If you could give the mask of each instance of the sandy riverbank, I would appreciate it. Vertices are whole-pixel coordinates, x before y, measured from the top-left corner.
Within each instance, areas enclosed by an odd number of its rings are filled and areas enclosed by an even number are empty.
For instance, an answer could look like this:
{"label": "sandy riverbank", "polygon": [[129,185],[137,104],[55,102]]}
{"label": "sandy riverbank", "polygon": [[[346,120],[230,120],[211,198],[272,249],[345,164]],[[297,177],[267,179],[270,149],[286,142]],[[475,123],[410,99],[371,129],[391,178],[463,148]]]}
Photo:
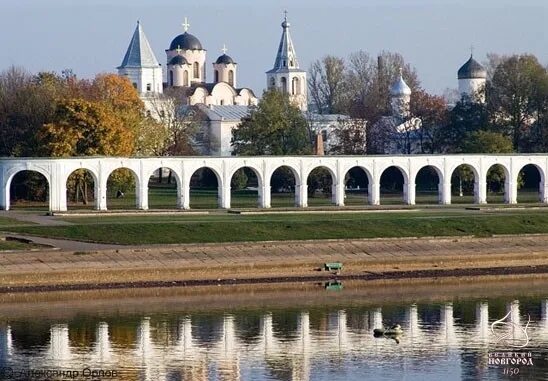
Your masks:
{"label": "sandy riverbank", "polygon": [[336,277],[331,273],[320,269],[324,262],[342,262],[344,267],[338,278],[344,281],[355,280],[372,281],[396,279],[468,277],[523,275],[533,274],[537,277],[548,277],[548,235],[543,235],[480,238],[453,238],[388,239],[301,241],[224,244],[204,244],[153,246],[84,252],[64,251],[43,251],[0,253],[0,293],[127,288],[149,288],[183,286],[199,286],[302,282],[323,282]]}

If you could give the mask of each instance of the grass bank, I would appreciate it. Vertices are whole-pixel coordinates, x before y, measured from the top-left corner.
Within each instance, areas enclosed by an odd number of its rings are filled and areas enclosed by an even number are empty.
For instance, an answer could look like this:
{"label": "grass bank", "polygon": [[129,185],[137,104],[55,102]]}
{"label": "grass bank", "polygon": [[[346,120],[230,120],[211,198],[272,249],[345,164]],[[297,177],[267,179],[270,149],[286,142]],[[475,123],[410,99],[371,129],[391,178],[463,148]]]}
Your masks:
{"label": "grass bank", "polygon": [[74,224],[66,226],[44,226],[4,227],[3,229],[18,233],[66,239],[131,245],[148,244],[159,244],[285,240],[332,239],[443,236],[459,236],[464,235],[487,236],[498,234],[517,234],[548,233],[548,213],[544,211],[525,210],[488,212],[476,211],[445,211],[444,210],[398,213],[314,214],[298,213],[279,215],[237,215],[189,216],[97,217],[71,219],[64,218]]}

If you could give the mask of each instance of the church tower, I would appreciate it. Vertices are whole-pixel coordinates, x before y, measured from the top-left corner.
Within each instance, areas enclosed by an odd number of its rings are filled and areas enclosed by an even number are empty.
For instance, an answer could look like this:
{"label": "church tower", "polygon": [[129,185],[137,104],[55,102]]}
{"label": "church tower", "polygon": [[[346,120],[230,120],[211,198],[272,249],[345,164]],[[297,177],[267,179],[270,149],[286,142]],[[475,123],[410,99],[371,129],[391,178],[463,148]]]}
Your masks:
{"label": "church tower", "polygon": [[119,75],[127,77],[133,84],[141,96],[147,96],[155,94],[159,94],[163,92],[163,78],[162,69],[154,54],[146,37],[139,20],[121,65],[117,67]]}
{"label": "church tower", "polygon": [[300,69],[295,50],[291,38],[289,30],[290,24],[287,20],[287,11],[281,25],[283,30],[274,65],[272,69],[266,72],[267,78],[267,89],[275,88],[284,93],[288,94],[292,102],[303,111],[307,111],[307,88],[306,71]]}
{"label": "church tower", "polygon": [[237,64],[231,57],[226,54],[227,50],[224,45],[222,50],[223,54],[217,58],[217,60],[213,63],[214,75],[214,83],[225,82],[235,88],[237,87],[236,82],[236,70]]}
{"label": "church tower", "polygon": [[487,77],[487,73],[484,67],[475,60],[471,54],[469,59],[458,71],[458,83],[459,93],[461,97],[467,97],[469,101],[481,103],[485,103],[485,86]]}
{"label": "church tower", "polygon": [[185,17],[184,28],[184,33],[177,36],[172,40],[169,49],[166,49],[167,61],[167,82],[168,86],[189,86],[196,83],[205,83],[206,79],[205,71],[206,51],[202,46],[201,42],[194,36],[187,31],[190,25]]}
{"label": "church tower", "polygon": [[390,89],[391,103],[392,115],[397,118],[404,119],[409,116],[410,110],[410,104],[411,90],[404,80],[403,77],[402,70],[400,67],[399,77]]}

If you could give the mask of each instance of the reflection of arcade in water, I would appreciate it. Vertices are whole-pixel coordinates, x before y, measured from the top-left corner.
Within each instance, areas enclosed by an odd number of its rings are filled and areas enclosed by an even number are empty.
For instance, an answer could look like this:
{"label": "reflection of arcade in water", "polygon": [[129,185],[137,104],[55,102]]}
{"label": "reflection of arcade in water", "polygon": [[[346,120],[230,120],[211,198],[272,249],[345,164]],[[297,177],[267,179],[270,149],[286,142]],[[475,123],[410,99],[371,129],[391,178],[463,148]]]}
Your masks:
{"label": "reflection of arcade in water", "polygon": [[[404,371],[415,368],[424,357],[437,361],[472,366],[475,376],[488,372],[488,345],[492,345],[494,339],[490,324],[501,317],[489,315],[489,304],[483,301],[475,303],[474,324],[461,325],[454,315],[453,303],[440,304],[438,311],[423,311],[424,314],[435,314],[440,317],[434,323],[425,321],[419,313],[420,307],[414,304],[408,306],[399,314],[392,313],[390,319],[383,319],[383,309],[375,308],[357,313],[341,310],[328,312],[315,321],[312,329],[310,312],[295,313],[282,321],[292,328],[290,332],[274,319],[275,313],[258,314],[258,328],[251,333],[244,327],[239,327],[233,315],[224,315],[214,322],[210,319],[203,323],[200,316],[184,316],[175,323],[142,318],[136,324],[126,343],[115,342],[112,332],[115,328],[104,322],[96,323],[89,345],[73,345],[69,326],[65,324],[50,324],[48,343],[31,355],[18,348],[14,328],[5,324],[0,326],[0,366],[24,364],[32,369],[49,368],[76,368],[75,364],[84,364],[89,368],[123,370],[125,379],[156,380],[205,380],[213,378],[221,380],[249,379],[249,369],[263,369],[278,378],[296,380],[310,380],[314,362],[321,360],[330,360],[330,366],[339,366],[342,370],[348,363],[349,353],[367,363],[396,363]],[[540,320],[531,322],[528,332],[530,336],[548,340],[548,300],[542,300],[540,308]],[[388,338],[377,339],[371,334],[373,330],[393,323],[399,317],[404,333],[399,344]],[[520,306],[518,300],[504,305],[511,321],[520,327],[528,322],[520,315]],[[462,348],[472,342],[478,349],[473,356]],[[506,328],[519,335],[513,324]]]}

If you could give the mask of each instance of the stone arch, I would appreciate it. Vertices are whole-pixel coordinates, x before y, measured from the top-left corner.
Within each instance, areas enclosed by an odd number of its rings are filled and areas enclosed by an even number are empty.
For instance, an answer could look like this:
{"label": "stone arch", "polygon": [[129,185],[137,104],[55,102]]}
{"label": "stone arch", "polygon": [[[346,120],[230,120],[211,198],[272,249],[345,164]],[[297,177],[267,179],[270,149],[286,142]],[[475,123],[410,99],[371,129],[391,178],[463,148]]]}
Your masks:
{"label": "stone arch", "polygon": [[[408,194],[407,186],[409,182],[409,176],[406,170],[402,167],[396,164],[388,165],[380,171],[379,182],[380,192],[379,190],[380,202],[382,204],[398,204],[407,202]],[[383,203],[382,199],[383,192],[385,195],[385,199]],[[401,202],[397,200],[401,197]]]}
{"label": "stone arch", "polygon": [[[297,186],[301,186],[301,182],[298,171],[290,165],[285,164],[275,167],[270,175],[268,184],[270,188],[271,196],[271,204],[275,207],[283,207],[298,206],[298,197]],[[292,201],[288,202],[291,198],[292,193]]]}
{"label": "stone arch", "polygon": [[199,64],[198,62],[194,62],[193,65],[193,78],[199,78]]}
{"label": "stone arch", "polygon": [[452,196],[457,196],[452,198],[452,203],[463,203],[467,204],[472,203],[480,203],[481,199],[480,190],[480,184],[479,173],[475,166],[467,162],[461,162],[454,166],[449,173],[451,177],[451,190]]}
{"label": "stone arch", "polygon": [[[308,199],[309,201],[320,193],[326,197],[322,199],[329,199],[329,204],[336,203],[336,186],[338,182],[335,171],[326,164],[321,164],[311,167],[305,177],[308,190]],[[320,197],[320,199],[315,200],[314,204],[325,204]],[[315,176],[311,177],[314,173]]]}
{"label": "stone arch", "polygon": [[188,70],[184,70],[183,73],[183,82],[184,86],[188,86],[190,85],[189,80],[189,75]]}
{"label": "stone arch", "polygon": [[534,163],[526,163],[517,170],[515,175],[515,179],[512,179],[517,188],[516,191],[516,202],[544,202],[546,197],[545,190],[545,175],[542,167]]}
{"label": "stone arch", "polygon": [[[344,183],[345,200],[344,201],[345,205],[356,204],[364,205],[363,195],[365,197],[365,202],[371,203],[372,187],[373,182],[371,173],[366,167],[359,165],[355,165],[355,166],[348,168],[344,173],[343,179]],[[365,177],[360,175],[365,174]]]}
{"label": "stone arch", "polygon": [[219,70],[215,69],[214,72],[214,81],[215,83],[219,82]]}
{"label": "stone arch", "polygon": [[482,183],[486,184],[486,201],[489,203],[509,203],[510,201],[511,183],[510,172],[504,164],[500,163],[493,163],[486,169],[485,176]]}
{"label": "stone arch", "polygon": [[[228,178],[230,182],[231,192],[231,207],[260,207],[263,196],[264,182],[260,170],[246,163],[245,165],[240,165],[231,171]],[[253,206],[253,202],[249,202],[251,197],[256,199],[255,206]],[[245,185],[241,181],[245,179]],[[252,189],[247,188],[256,188],[256,191]]]}
{"label": "stone arch", "polygon": [[[431,164],[425,164],[416,171],[414,178],[416,203],[431,204],[437,202],[442,204],[443,198],[443,171],[435,165]],[[433,181],[433,175],[435,175],[437,181]]]}
{"label": "stone arch", "polygon": [[[189,198],[188,202],[189,208],[195,208],[208,209],[214,207],[221,207],[222,197],[222,188],[223,186],[222,177],[220,173],[214,166],[204,165],[191,169],[187,178],[187,183],[183,185],[188,191]],[[217,187],[217,192],[212,192],[213,187],[210,183],[212,179],[215,179]],[[206,184],[202,181],[206,178]]]}
{"label": "stone arch", "polygon": [[[178,172],[168,165],[159,165],[147,175],[144,180],[146,181],[148,194],[148,207],[155,209],[172,209],[176,207],[181,208],[182,184]],[[176,199],[172,206],[171,204],[171,199]]]}
{"label": "stone arch", "polygon": [[51,178],[49,173],[44,169],[37,166],[32,165],[30,166],[17,166],[8,170],[6,176],[7,180],[4,186],[5,191],[4,209],[8,211],[11,207],[11,199],[13,194],[12,189],[12,185],[16,186],[13,182],[17,175],[27,172],[30,174],[39,174],[40,178],[44,178],[46,180],[45,201],[48,205],[48,209],[52,210]]}
{"label": "stone arch", "polygon": [[[80,167],[73,169],[64,180],[66,187],[67,209],[71,204],[73,205],[77,204],[82,200],[83,205],[87,205],[87,202],[93,201],[95,209],[99,209],[99,184],[98,177],[94,170],[90,168],[80,166]],[[91,188],[92,194],[90,191],[90,184]],[[89,173],[92,176],[88,176]]]}
{"label": "stone arch", "polygon": [[[127,166],[120,166],[111,170],[106,177],[106,182],[107,208],[110,209],[125,209],[129,207],[133,200],[137,209],[140,205],[140,196],[139,192],[141,184],[141,180],[136,172],[131,168]],[[133,186],[134,192],[131,188],[131,178],[135,181],[134,188]],[[118,175],[116,178],[111,178],[114,173]]]}
{"label": "stone arch", "polygon": [[234,72],[233,70],[229,70],[228,73],[228,83],[232,86],[234,86]]}

